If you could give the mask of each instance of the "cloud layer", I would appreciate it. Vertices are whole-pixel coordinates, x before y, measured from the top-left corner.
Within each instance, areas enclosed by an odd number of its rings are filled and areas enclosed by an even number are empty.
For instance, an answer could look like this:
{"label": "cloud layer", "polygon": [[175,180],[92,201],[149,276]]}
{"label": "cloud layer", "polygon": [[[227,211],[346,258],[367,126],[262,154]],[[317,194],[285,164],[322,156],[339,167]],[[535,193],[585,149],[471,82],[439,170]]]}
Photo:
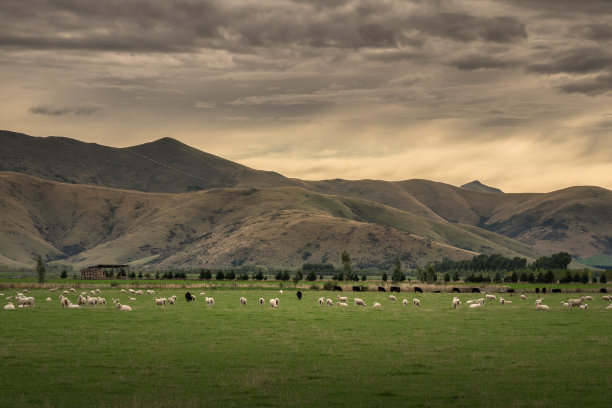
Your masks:
{"label": "cloud layer", "polygon": [[612,189],[610,118],[612,111],[612,3],[604,0],[494,0],[278,1],[102,0],[94,2],[67,0],[9,0],[0,3],[0,81],[3,91],[0,113],[3,128],[38,135],[55,134],[117,146],[137,144],[169,135],[196,147],[251,166],[302,178],[376,178],[393,180],[425,178],[459,185],[475,178],[508,191],[547,191],[575,184],[596,184]]}

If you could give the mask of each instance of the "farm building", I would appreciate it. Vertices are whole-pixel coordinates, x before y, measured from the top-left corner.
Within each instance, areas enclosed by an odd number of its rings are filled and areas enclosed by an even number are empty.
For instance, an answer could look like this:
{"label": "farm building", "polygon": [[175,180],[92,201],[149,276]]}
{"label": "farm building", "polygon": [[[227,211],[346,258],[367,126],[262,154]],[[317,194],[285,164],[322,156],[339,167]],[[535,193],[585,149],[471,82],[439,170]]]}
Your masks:
{"label": "farm building", "polygon": [[115,276],[122,272],[125,272],[125,269],[129,268],[129,264],[101,264],[103,265],[98,265],[86,267],[81,269],[81,279],[103,279],[108,277]]}

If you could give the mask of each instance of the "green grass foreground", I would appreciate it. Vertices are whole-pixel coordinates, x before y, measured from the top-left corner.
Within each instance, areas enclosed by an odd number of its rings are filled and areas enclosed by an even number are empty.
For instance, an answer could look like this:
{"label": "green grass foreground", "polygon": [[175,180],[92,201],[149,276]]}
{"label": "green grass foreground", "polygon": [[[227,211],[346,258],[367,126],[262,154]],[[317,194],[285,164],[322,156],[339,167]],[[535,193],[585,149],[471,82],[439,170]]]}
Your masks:
{"label": "green grass foreground", "polygon": [[[305,291],[303,301],[298,301],[293,290],[240,289],[207,291],[215,300],[215,306],[207,307],[199,293],[197,302],[185,303],[183,288],[157,291],[158,296],[178,295],[175,307],[157,307],[149,294],[130,302],[116,288],[101,290],[109,305],[103,308],[61,309],[57,293],[46,290],[30,290],[37,303],[33,309],[0,310],[0,406],[5,407],[354,407],[402,406],[419,407],[516,407],[607,406],[612,398],[612,357],[611,353],[612,313],[598,293],[588,310],[564,309],[559,303],[576,294],[543,294],[550,311],[534,310],[535,293],[522,302],[517,295],[504,297],[515,303],[503,305],[493,301],[478,309],[468,309],[465,302],[474,295],[462,293],[463,309],[451,310],[452,294],[418,294],[423,307],[402,307],[401,299],[413,300],[414,293],[399,293],[397,304],[389,301],[385,293],[342,293],[349,298],[349,307],[318,307],[317,298],[323,296],[336,300],[337,293]],[[111,305],[113,297],[133,306],[133,312],[120,312]],[[279,296],[280,308],[271,311],[267,300]],[[355,296],[363,298],[369,307],[353,307]],[[382,303],[382,310],[370,308],[374,300]],[[246,307],[239,304],[240,295],[249,299]],[[5,296],[14,295],[18,290],[4,289]],[[257,304],[260,297],[267,299],[264,308]],[[76,294],[68,296],[76,304]]]}

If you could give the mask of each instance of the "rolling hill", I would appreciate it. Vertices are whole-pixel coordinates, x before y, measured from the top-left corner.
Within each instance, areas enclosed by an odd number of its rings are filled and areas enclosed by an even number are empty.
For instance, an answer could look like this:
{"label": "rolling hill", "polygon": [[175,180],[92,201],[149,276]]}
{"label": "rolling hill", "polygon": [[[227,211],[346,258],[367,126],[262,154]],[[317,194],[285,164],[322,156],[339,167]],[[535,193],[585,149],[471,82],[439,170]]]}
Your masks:
{"label": "rolling hill", "polygon": [[0,130],[0,171],[3,186],[0,192],[0,265],[31,264],[33,253],[44,253],[49,258],[79,264],[128,260],[150,265],[232,265],[253,264],[278,267],[298,266],[305,262],[337,262],[338,254],[349,245],[360,266],[386,265],[390,258],[401,253],[407,265],[416,265],[445,256],[455,259],[481,252],[531,257],[565,250],[577,259],[612,255],[612,191],[597,187],[574,187],[548,193],[510,194],[475,182],[459,187],[437,182],[416,179],[394,182],[375,180],[335,180],[310,181],[287,178],[277,173],[255,170],[200,151],[169,138],[137,146],[119,149],[58,137],[41,138]]}

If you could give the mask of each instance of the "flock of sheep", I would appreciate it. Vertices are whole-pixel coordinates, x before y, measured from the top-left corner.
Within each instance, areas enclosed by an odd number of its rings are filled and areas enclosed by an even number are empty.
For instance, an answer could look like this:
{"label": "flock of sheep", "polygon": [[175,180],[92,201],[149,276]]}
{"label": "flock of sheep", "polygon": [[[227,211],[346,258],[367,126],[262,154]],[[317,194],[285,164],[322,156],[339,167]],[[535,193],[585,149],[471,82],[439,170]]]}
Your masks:
{"label": "flock of sheep", "polygon": [[[75,304],[68,298],[69,294],[77,292],[74,288],[65,291],[58,297],[62,308],[72,308],[106,306],[106,299],[100,296],[100,289],[92,290],[88,292],[80,292]],[[514,303],[511,301],[492,294],[485,294],[485,298],[472,299],[465,301],[470,309],[482,308],[486,302],[498,302],[502,305]],[[566,302],[561,301],[561,306],[567,308],[576,307],[580,309],[588,309],[586,301],[593,302],[594,298],[589,295],[571,299]],[[19,308],[35,307],[35,297],[27,296],[28,290],[24,290],[16,294],[14,298]],[[319,306],[331,306],[348,307],[348,296],[337,295],[336,303],[330,298],[320,297],[317,300]],[[146,295],[152,295],[156,306],[175,306],[177,296],[163,297],[157,297],[154,290],[146,290]],[[143,290],[130,289],[126,290],[121,288],[120,293],[128,295],[128,302],[136,302],[136,296],[144,296]],[[267,301],[260,297],[258,302],[261,307],[268,304],[271,309],[279,308],[280,300],[277,296]],[[121,304],[119,299],[112,298],[113,303],[119,311],[132,311],[132,306],[125,304]],[[550,310],[550,306],[543,304],[544,299],[535,299],[535,310]],[[462,302],[456,295],[451,302],[451,308],[458,309],[462,307]],[[206,296],[206,292],[201,292],[199,296],[203,296],[208,306],[215,306],[214,298]],[[9,296],[5,299],[9,302],[4,306],[4,310],[15,310],[16,306],[11,301],[13,297]],[[363,299],[355,297],[353,301],[354,306],[366,307],[367,305]],[[196,301],[197,297],[188,292],[184,295],[188,302]],[[411,300],[414,307],[421,307],[421,299],[415,298]],[[241,306],[247,306],[247,298],[240,297],[239,301]],[[380,302],[372,302],[372,308],[383,309]],[[608,302],[612,301],[612,297],[604,294],[601,299]],[[393,295],[388,295],[389,302],[396,302],[399,300]],[[527,295],[521,293],[520,298],[522,302],[527,301]],[[403,307],[410,305],[408,299],[402,299]],[[297,296],[300,301],[302,297],[302,292],[298,291]],[[612,310],[612,303],[604,309]],[[55,292],[57,288],[51,288],[50,292]],[[45,301],[52,301],[51,297],[47,297]],[[4,294],[0,293],[0,297],[4,297]],[[280,290],[280,296],[284,292]]]}

